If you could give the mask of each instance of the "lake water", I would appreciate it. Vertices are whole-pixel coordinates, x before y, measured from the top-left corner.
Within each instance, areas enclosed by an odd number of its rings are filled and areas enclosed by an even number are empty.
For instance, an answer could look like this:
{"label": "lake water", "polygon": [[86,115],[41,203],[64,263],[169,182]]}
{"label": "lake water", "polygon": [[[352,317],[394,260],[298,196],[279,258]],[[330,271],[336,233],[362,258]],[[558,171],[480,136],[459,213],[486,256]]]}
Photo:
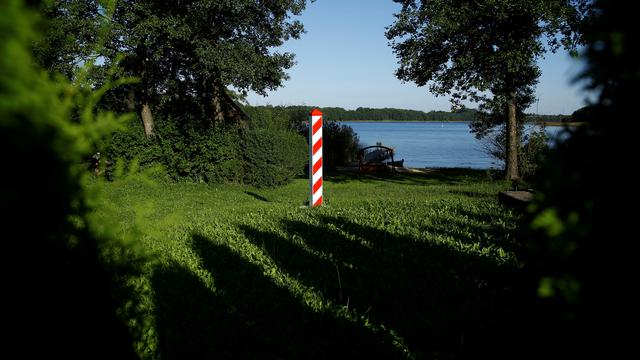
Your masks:
{"label": "lake water", "polygon": [[[437,167],[448,168],[457,167],[479,169],[502,168],[503,164],[485,153],[482,149],[481,144],[470,131],[468,123],[458,122],[439,123],[435,122],[341,122],[341,124],[351,126],[358,135],[362,146],[375,145],[379,142],[396,150],[395,155],[395,160],[404,159],[404,167]],[[561,127],[547,127],[547,133],[552,136],[558,133]]]}

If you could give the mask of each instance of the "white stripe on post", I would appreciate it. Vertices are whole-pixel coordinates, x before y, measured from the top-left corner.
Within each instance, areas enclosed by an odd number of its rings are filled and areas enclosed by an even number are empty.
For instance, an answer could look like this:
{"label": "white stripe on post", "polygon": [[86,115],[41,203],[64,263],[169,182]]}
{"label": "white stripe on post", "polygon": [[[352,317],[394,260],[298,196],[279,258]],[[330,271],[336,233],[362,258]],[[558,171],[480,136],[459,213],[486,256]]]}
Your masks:
{"label": "white stripe on post", "polygon": [[310,159],[310,165],[309,169],[310,179],[310,198],[309,207],[316,207],[322,205],[323,200],[322,195],[322,125],[322,114],[318,109],[314,109],[310,114],[309,129]]}

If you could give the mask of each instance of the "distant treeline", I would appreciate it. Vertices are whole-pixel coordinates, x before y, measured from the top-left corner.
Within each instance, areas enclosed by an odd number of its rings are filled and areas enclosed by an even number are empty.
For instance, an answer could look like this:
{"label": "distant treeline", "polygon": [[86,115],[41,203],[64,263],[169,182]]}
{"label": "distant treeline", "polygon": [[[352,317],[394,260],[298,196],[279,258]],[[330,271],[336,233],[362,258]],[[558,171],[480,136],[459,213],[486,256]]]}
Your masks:
{"label": "distant treeline", "polygon": [[[360,107],[354,110],[349,110],[338,107],[319,107],[323,113],[326,120],[333,121],[439,121],[449,122],[452,121],[469,122],[474,120],[477,110],[473,109],[464,109],[460,111],[453,112],[441,111],[431,111],[427,112],[415,110],[388,108],[368,108]],[[256,108],[280,108],[290,113],[296,118],[301,116],[305,116],[315,107],[311,106],[269,106],[256,106]],[[567,121],[571,116],[563,115],[537,115],[531,114],[527,116],[530,121],[537,121],[554,122]]]}

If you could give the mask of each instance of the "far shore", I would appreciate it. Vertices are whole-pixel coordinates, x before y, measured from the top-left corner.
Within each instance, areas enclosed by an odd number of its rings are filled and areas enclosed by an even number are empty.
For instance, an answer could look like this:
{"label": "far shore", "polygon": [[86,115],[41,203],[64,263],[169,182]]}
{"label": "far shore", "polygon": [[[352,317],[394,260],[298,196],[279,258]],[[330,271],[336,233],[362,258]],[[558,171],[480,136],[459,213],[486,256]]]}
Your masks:
{"label": "far shore", "polygon": [[471,121],[455,120],[336,120],[336,122],[355,122],[370,123],[385,122],[390,123],[395,122],[420,123],[426,123],[424,122],[433,123],[468,123]]}
{"label": "far shore", "polygon": [[[336,120],[336,122],[371,123],[469,123],[472,121],[456,120]],[[539,122],[536,121],[532,122],[528,122],[528,124],[533,124],[537,125],[541,124],[547,127],[562,127],[566,126],[571,127],[576,127],[585,125],[585,122],[559,122],[547,121]]]}

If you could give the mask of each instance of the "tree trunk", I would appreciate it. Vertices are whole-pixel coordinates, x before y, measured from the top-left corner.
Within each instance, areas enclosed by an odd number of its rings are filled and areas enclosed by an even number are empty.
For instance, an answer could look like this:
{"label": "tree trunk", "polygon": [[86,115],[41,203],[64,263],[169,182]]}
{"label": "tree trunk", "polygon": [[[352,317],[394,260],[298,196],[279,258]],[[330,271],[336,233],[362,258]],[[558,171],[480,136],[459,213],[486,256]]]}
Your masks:
{"label": "tree trunk", "polygon": [[507,130],[506,178],[508,180],[515,181],[519,179],[518,168],[518,148],[519,144],[516,114],[516,91],[510,91],[507,100],[508,107]]}
{"label": "tree trunk", "polygon": [[[140,114],[143,124],[144,132],[147,138],[153,136],[155,127],[153,116],[148,101],[140,101]],[[130,88],[127,94],[127,98],[125,101],[129,112],[135,112],[137,105],[136,96],[136,92],[134,88]]]}
{"label": "tree trunk", "polygon": [[154,136],[154,122],[151,110],[148,102],[144,102],[142,105],[141,114],[141,116],[144,128],[145,136],[146,134],[147,138]]}

